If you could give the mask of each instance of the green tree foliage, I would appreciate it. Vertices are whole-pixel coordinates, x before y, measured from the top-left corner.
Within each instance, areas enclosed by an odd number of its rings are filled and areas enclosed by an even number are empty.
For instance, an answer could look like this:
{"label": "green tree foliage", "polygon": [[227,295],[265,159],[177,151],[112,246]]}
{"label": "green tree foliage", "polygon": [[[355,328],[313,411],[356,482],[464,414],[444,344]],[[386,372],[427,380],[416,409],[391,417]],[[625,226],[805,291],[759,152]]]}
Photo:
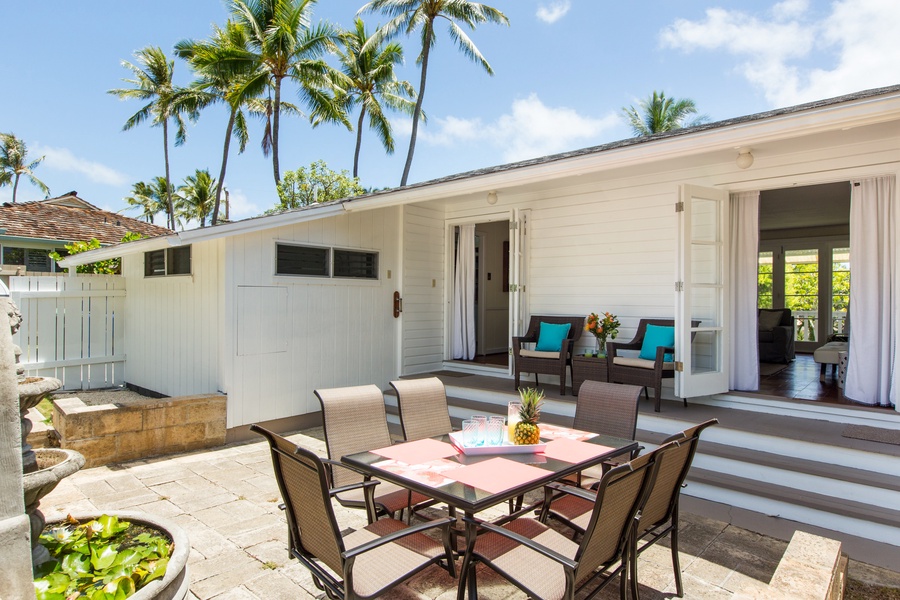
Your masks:
{"label": "green tree foliage", "polygon": [[[104,274],[120,274],[121,262],[120,258],[112,259],[76,266],[77,273]],[[66,255],[67,256],[101,248],[100,243],[95,237],[87,241],[76,241],[65,245]],[[143,237],[140,233],[127,232],[120,242],[124,243],[141,239]],[[50,258],[57,262],[66,257],[54,251],[49,253]]]}
{"label": "green tree foliage", "polygon": [[277,186],[281,179],[279,159],[279,137],[283,81],[288,78],[299,85],[299,95],[321,120],[340,123],[350,128],[343,113],[329,93],[332,69],[322,57],[325,53],[335,51],[339,36],[332,26],[326,23],[311,26],[311,13],[316,0],[230,0],[230,9],[234,20],[248,31],[248,52],[236,52],[228,59],[220,63],[222,68],[250,68],[254,75],[245,80],[243,85],[249,88],[258,87],[261,82],[267,85],[272,95],[270,131],[274,178]]}
{"label": "green tree foliage", "polygon": [[328,168],[325,162],[320,160],[312,163],[308,169],[303,167],[295,171],[286,171],[278,187],[280,202],[276,207],[265,212],[271,214],[308,205],[357,196],[366,192],[357,178],[351,176],[346,170],[339,172],[334,171]]}
{"label": "green tree foliage", "polygon": [[[648,136],[659,133],[671,131],[701,124],[710,120],[704,115],[698,115],[694,101],[690,99],[681,99],[667,98],[664,91],[658,92],[654,91],[648,99],[639,101],[637,108],[633,106],[621,108],[632,129],[635,136]],[[697,115],[689,121],[688,118],[693,115]]]}
{"label": "green tree foliage", "polygon": [[430,52],[437,40],[434,25],[439,18],[445,20],[448,26],[448,36],[465,56],[480,65],[489,74],[493,74],[492,68],[459,24],[463,24],[474,30],[477,24],[487,22],[508,25],[509,21],[502,12],[485,4],[468,0],[372,0],[363,6],[359,12],[378,11],[391,18],[367,43],[363,50],[367,51],[369,46],[374,46],[401,33],[410,35],[418,30],[421,37],[422,50],[417,59],[421,69],[418,95],[413,114],[412,128],[408,153],[400,185],[406,186],[414,154],[419,120],[422,114]]}
{"label": "green tree foliage", "polygon": [[165,177],[158,176],[149,183],[141,182],[133,183],[131,196],[124,198],[130,209],[138,209],[142,211],[141,218],[150,223],[154,223],[155,215],[167,212],[167,202],[169,197],[174,191],[171,186],[167,186]]}
{"label": "green tree foliage", "polygon": [[[136,99],[147,103],[126,121],[123,130],[129,130],[149,119],[152,127],[160,126],[163,131],[166,189],[171,190],[171,185],[168,142],[169,120],[173,121],[176,127],[175,146],[183,144],[186,138],[184,114],[195,120],[202,105],[202,98],[194,91],[176,86],[173,82],[174,61],[170,61],[159,47],[147,47],[135,52],[136,64],[123,60],[121,65],[134,73],[134,79],[123,79],[126,83],[133,84],[131,88],[112,89],[107,92],[123,99]],[[175,229],[175,217],[173,201],[169,190],[167,194],[167,202],[168,228]]]}
{"label": "green tree foliage", "polygon": [[229,117],[226,129],[221,166],[212,213],[211,224],[216,226],[225,178],[230,145],[233,136],[239,143],[239,154],[244,152],[249,137],[244,110],[260,97],[266,89],[266,79],[260,76],[259,65],[253,61],[237,61],[231,69],[227,68],[231,59],[236,55],[247,55],[250,51],[248,30],[243,26],[229,19],[224,29],[215,25],[211,38],[205,41],[183,40],[176,45],[176,54],[190,63],[198,77],[192,86],[200,92],[208,95],[209,103],[225,103],[229,109]]}
{"label": "green tree foliage", "polygon": [[367,115],[370,129],[374,130],[388,154],[393,154],[394,142],[391,125],[384,112],[383,106],[412,115],[415,105],[409,98],[415,98],[415,92],[410,82],[397,80],[394,68],[403,63],[403,49],[398,43],[368,44],[370,37],[362,20],[357,18],[354,23],[354,29],[341,33],[342,49],[338,55],[342,70],[334,83],[337,90],[337,100],[342,107],[349,112],[359,105],[360,111],[356,128],[357,132],[353,166],[353,176],[358,178],[363,126]]}
{"label": "green tree foliage", "polygon": [[50,191],[48,186],[34,175],[34,170],[44,160],[43,156],[28,163],[27,158],[27,148],[25,142],[18,138],[13,133],[0,133],[0,187],[11,185],[13,189],[12,194],[12,202],[16,203],[17,188],[22,175],[26,176],[31,183],[41,189],[48,197]]}
{"label": "green tree foliage", "polygon": [[217,186],[216,179],[212,178],[208,170],[197,169],[195,174],[185,178],[184,183],[179,189],[179,200],[176,209],[178,216],[186,221],[195,220],[200,222],[201,228],[206,226],[206,221],[213,211]]}

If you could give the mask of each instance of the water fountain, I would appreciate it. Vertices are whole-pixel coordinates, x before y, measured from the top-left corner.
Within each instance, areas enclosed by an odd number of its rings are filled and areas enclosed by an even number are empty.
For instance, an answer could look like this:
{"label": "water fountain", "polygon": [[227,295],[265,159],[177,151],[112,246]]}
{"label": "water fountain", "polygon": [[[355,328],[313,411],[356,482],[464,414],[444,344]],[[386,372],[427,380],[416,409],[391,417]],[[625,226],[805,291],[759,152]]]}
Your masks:
{"label": "water fountain", "polygon": [[[76,472],[84,465],[85,459],[80,453],[72,450],[52,448],[33,449],[26,439],[34,426],[26,415],[30,409],[38,405],[42,398],[61,387],[62,383],[59,379],[40,377],[23,377],[24,370],[20,365],[19,358],[22,350],[14,346],[18,384],[19,406],[21,426],[23,477],[25,510],[30,522],[32,558],[32,564],[37,565],[50,559],[49,552],[37,542],[45,524],[45,519],[39,508],[40,500],[52,491],[62,479]],[[12,334],[17,331],[22,321],[22,316],[15,304],[8,298],[3,298]]]}

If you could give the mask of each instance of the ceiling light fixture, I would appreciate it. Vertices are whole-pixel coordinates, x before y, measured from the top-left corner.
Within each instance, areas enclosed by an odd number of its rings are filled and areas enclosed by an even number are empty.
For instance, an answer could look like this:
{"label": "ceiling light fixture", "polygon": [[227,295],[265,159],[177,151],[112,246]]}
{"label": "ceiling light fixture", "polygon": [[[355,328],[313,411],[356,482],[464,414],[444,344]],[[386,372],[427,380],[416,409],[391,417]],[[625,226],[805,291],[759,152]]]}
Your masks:
{"label": "ceiling light fixture", "polygon": [[497,192],[492,190],[488,192],[487,197],[487,203],[491,205],[497,204],[498,198]]}
{"label": "ceiling light fixture", "polygon": [[739,153],[735,161],[737,166],[742,169],[747,169],[752,165],[754,161],[754,157],[751,152],[750,148],[738,148]]}

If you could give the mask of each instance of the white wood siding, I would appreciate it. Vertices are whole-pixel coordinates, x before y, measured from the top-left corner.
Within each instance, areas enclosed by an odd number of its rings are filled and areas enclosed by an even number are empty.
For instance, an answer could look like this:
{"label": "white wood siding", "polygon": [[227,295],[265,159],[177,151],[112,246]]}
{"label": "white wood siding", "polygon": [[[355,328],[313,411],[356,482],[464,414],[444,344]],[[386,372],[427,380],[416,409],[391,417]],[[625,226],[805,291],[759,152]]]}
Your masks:
{"label": "white wood siding", "polygon": [[444,253],[446,230],[443,211],[437,208],[409,205],[404,208],[403,223],[404,228],[403,271],[403,313],[402,374],[412,374],[440,370],[444,354],[445,270],[449,265]]}
{"label": "white wood siding", "polygon": [[[816,150],[778,154],[758,154],[752,169],[738,170],[730,153],[723,162],[693,166],[656,164],[591,175],[596,184],[562,180],[553,190],[500,190],[501,205],[487,206],[482,195],[448,204],[447,219],[462,218],[478,220],[476,215],[496,212],[497,208],[519,207],[533,209],[528,237],[527,294],[530,314],[560,314],[585,315],[606,310],[617,315],[622,323],[618,339],[631,340],[640,317],[674,317],[677,245],[675,204],[681,182],[735,191],[787,188],[791,186],[833,182],[897,172],[900,153],[896,138],[875,142],[826,146]],[[583,336],[577,347],[588,347],[591,340]]]}
{"label": "white wood siding", "polygon": [[[227,265],[225,303],[226,331],[235,333],[223,342],[223,359],[226,365],[226,390],[229,397],[227,427],[232,427],[320,411],[313,389],[368,384],[376,384],[384,389],[395,375],[396,332],[400,323],[392,317],[392,298],[400,267],[400,208],[391,208],[356,213],[228,238],[226,244]],[[281,276],[275,276],[275,254],[277,241],[379,252],[379,281]]]}
{"label": "white wood siding", "polygon": [[212,393],[221,390],[219,352],[222,336],[222,277],[224,241],[211,241],[191,245],[192,274],[187,276],[143,277],[144,258],[142,254],[124,256],[123,272],[128,282],[125,341],[127,359],[126,382],[170,396]]}

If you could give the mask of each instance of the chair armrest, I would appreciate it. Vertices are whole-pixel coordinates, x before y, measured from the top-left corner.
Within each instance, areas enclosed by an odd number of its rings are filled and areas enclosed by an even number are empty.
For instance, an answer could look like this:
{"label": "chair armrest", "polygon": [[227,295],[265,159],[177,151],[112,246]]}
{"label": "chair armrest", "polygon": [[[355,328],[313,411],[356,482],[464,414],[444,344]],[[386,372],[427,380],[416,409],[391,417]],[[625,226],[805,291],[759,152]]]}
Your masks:
{"label": "chair armrest", "polygon": [[630,342],[626,343],[620,342],[607,342],[607,354],[608,358],[615,358],[620,350],[640,350],[643,345],[640,343],[634,343]]}
{"label": "chair armrest", "polygon": [[342,486],[334,488],[329,488],[328,493],[332,497],[345,492],[361,488],[373,488],[381,483],[379,480],[368,480],[361,482]]}
{"label": "chair armrest", "polygon": [[[474,524],[484,530],[500,535],[516,542],[560,564],[565,569],[569,571],[574,571],[577,567],[577,563],[571,559],[560,554],[528,538],[506,529],[481,520],[469,517],[464,517],[463,521]],[[477,544],[477,536],[474,543]]]}
{"label": "chair armrest", "polygon": [[545,497],[549,494],[557,493],[557,497],[562,494],[571,495],[592,502],[596,501],[597,497],[596,494],[582,488],[559,483],[552,483],[545,485]]}
{"label": "chair armrest", "polygon": [[343,552],[342,556],[346,559],[354,557],[378,547],[395,541],[404,537],[438,527],[449,530],[449,524],[455,520],[449,516],[401,529],[374,540],[370,541]]}

